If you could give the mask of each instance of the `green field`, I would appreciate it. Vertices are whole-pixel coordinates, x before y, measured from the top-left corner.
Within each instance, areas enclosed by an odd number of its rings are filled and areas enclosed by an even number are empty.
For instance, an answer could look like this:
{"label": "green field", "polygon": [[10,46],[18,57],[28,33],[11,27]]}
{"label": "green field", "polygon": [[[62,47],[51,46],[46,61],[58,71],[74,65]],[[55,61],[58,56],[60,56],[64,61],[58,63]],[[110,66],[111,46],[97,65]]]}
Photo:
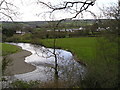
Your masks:
{"label": "green field", "polygon": [[[97,88],[98,87],[116,87],[118,82],[118,62],[119,64],[118,57],[118,43],[110,41],[104,38],[92,37],[81,37],[79,38],[65,38],[57,39],[56,43],[56,47],[59,48],[61,48],[72,52],[77,58],[79,60],[87,64],[88,74],[88,75],[84,81],[86,86],[84,87],[96,87],[92,85],[97,82],[98,84]],[[41,41],[43,45],[44,45],[48,47],[53,47],[53,39],[42,39]],[[104,79],[103,77],[104,75]]]}
{"label": "green field", "polygon": [[[85,62],[86,61],[90,61],[94,59],[95,58],[96,44],[96,38],[91,37],[87,38],[89,37],[82,37],[80,38],[69,38],[57,39],[56,46],[56,47],[71,51],[71,52],[77,56],[80,60]],[[53,45],[53,39],[46,39],[42,40],[42,42],[45,46],[50,47],[54,46]]]}
{"label": "green field", "polygon": [[5,56],[10,54],[15,53],[22,50],[21,49],[21,48],[18,47],[13,45],[2,43],[0,43],[1,48],[0,49],[2,52],[2,56]]}
{"label": "green field", "polygon": [[[117,38],[101,37],[80,37],[78,38],[62,38],[56,39],[56,48],[60,48],[69,51],[71,51],[76,58],[74,59],[79,60],[87,65],[86,67],[87,69],[87,73],[84,80],[82,82],[82,86],[79,87],[88,88],[94,87],[103,88],[110,88],[117,87],[119,78],[118,77],[118,66],[119,62],[118,49],[118,45]],[[2,49],[3,55],[5,55],[9,54],[14,53],[20,50],[21,49],[15,46],[6,44],[2,44],[3,46],[3,51]],[[33,41],[31,40],[28,41],[35,44],[41,44],[47,47],[53,47],[53,39],[39,39],[39,38]],[[23,39],[24,43],[25,42],[24,39]],[[30,36],[26,37],[27,38]],[[78,78],[79,80],[79,77]]]}

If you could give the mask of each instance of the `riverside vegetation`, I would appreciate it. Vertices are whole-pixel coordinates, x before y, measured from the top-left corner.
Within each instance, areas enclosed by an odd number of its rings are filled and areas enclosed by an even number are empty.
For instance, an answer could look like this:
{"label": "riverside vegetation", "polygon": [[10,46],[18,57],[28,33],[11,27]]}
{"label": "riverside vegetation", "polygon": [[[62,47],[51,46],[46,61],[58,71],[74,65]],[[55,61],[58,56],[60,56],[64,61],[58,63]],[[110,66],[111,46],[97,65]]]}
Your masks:
{"label": "riverside vegetation", "polygon": [[18,47],[13,45],[2,43],[0,43],[1,48],[0,49],[2,52],[0,56],[3,56],[2,65],[2,73],[4,76],[4,73],[7,67],[11,62],[11,60],[7,58],[8,55],[19,52],[20,50],[21,52],[21,48]]}
{"label": "riverside vegetation", "polygon": [[21,48],[18,47],[13,45],[2,43],[0,43],[0,46],[2,46],[1,50],[2,52],[2,56],[6,56],[11,54],[14,53],[21,51]]}
{"label": "riverside vegetation", "polygon": [[[62,48],[66,50],[69,50],[74,53],[77,58],[83,63],[85,63],[88,70],[87,76],[83,81],[83,87],[102,87],[110,87],[114,86],[117,87],[118,83],[118,62],[119,64],[118,57],[118,43],[112,42],[111,42],[105,38],[97,37],[98,38],[92,37],[84,37],[80,38],[71,38],[57,39],[57,43],[56,46],[60,48]],[[42,40],[43,45],[44,45],[48,47],[52,47],[52,39],[48,39],[46,40]]]}
{"label": "riverside vegetation", "polygon": [[[0,49],[2,52],[1,54],[3,58],[2,61],[2,65],[1,66],[3,67],[0,68],[2,71],[2,75],[4,75],[5,71],[11,63],[12,61],[13,60],[7,57],[8,55],[22,51],[22,49],[21,48],[17,46],[4,43],[0,43],[1,48]],[[15,81],[10,84],[11,86],[9,87],[16,88],[33,88],[38,87],[39,82],[37,81],[32,81],[28,82],[30,83],[19,80],[17,80]],[[6,79],[4,78],[2,78],[2,81],[6,81]]]}
{"label": "riverside vegetation", "polygon": [[[81,37],[79,38],[65,38],[57,39],[57,43],[56,44],[57,48],[60,48],[71,51],[79,61],[85,63],[88,70],[86,77],[82,82],[82,87],[113,87],[117,87],[118,83],[118,62],[119,64],[118,57],[118,43],[116,42],[112,42],[107,39],[104,37]],[[47,47],[52,47],[53,45],[52,46],[53,39],[37,39],[37,44],[42,44]],[[35,41],[36,43],[36,40]],[[93,85],[94,83],[94,86]]]}
{"label": "riverside vegetation", "polygon": [[[119,39],[119,34],[116,28],[111,27],[111,29],[110,30],[98,31],[100,32],[94,31],[97,28],[95,27],[90,29],[94,30],[92,32],[88,29],[82,32],[80,32],[79,36],[77,31],[73,36],[69,35],[73,33],[67,33],[63,34],[65,35],[64,37],[60,36],[61,37],[56,37],[56,48],[60,48],[71,51],[77,59],[79,61],[85,64],[87,69],[87,73],[85,77],[82,81],[80,86],[76,86],[79,87],[86,88],[117,88],[119,84],[119,80],[118,76],[119,74],[118,70],[119,58],[118,51],[119,47],[118,46],[120,38]],[[20,42],[26,42],[43,45],[47,47],[53,47],[53,43],[54,39],[53,40],[51,35],[53,34],[48,34],[50,35],[42,33],[47,31],[36,31],[31,34],[32,33],[27,33],[23,35],[15,35],[15,34],[9,38],[4,38],[5,41]],[[65,32],[59,32],[59,35],[56,36],[58,36]],[[108,24],[108,22],[104,24],[102,25]],[[112,25],[110,26],[114,26],[116,25]],[[52,31],[50,32],[52,33]],[[56,33],[58,33],[57,31]],[[48,37],[49,35],[50,37]],[[38,32],[40,33],[37,33]]]}

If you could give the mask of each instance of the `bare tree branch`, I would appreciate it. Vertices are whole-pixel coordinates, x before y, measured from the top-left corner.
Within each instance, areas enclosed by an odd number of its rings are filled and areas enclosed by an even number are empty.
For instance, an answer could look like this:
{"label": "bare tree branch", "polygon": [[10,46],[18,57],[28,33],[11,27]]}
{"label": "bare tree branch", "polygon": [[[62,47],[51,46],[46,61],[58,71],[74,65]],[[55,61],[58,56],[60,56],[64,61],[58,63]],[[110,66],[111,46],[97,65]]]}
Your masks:
{"label": "bare tree branch", "polygon": [[120,8],[119,4],[117,4],[119,5],[115,4],[109,7],[99,7],[99,8],[101,11],[104,17],[108,18],[109,19],[113,19],[113,18],[117,20],[119,20],[120,18],[120,10],[119,6]]}
{"label": "bare tree branch", "polygon": [[[94,1],[92,0],[91,1],[89,0],[83,1],[85,2],[81,1],[69,2],[64,2],[64,4],[59,4],[61,5],[54,6],[50,3],[48,3],[48,4],[39,0],[38,1],[38,2],[36,3],[41,4],[49,8],[50,9],[52,10],[48,12],[53,13],[55,11],[66,10],[70,9],[70,11],[72,11],[72,10],[77,12],[73,14],[76,14],[72,17],[70,18],[66,18],[70,20],[77,17],[79,14],[88,9],[89,6],[93,6],[95,2],[95,0]],[[79,5],[80,7],[78,11],[77,9],[79,8],[73,9],[76,4],[77,7],[78,4],[83,4],[81,6]],[[73,12],[71,12],[71,13],[72,13]],[[62,19],[62,21],[63,21],[63,20]]]}
{"label": "bare tree branch", "polygon": [[[16,17],[18,15],[19,15],[18,12],[15,10],[13,10],[19,8],[12,3],[6,0],[2,0],[2,1],[0,1],[0,14],[1,14],[0,20],[5,19],[3,17],[5,17],[13,21],[13,16],[15,16]],[[14,9],[13,8],[14,8]]]}
{"label": "bare tree branch", "polygon": [[[53,55],[55,59],[55,74],[56,84],[58,80],[58,60],[57,59],[59,58],[56,58],[60,55],[58,54],[60,53],[56,54],[56,38],[55,31],[58,27],[61,22],[67,20],[71,20],[75,18],[81,13],[82,13],[82,12],[87,10],[89,6],[93,6],[96,0],[87,0],[83,2],[84,1],[79,1],[75,2],[77,1],[73,2],[64,2],[64,4],[62,4],[54,6],[50,3],[46,3],[39,0],[38,0],[37,4],[41,4],[49,8],[51,11],[49,11],[51,16],[53,12],[57,11],[66,10],[71,10],[69,11],[73,10],[75,13],[75,15],[73,17],[69,18],[65,18],[57,21],[57,23],[55,22],[53,26],[54,35],[53,48],[53,52],[51,52]],[[79,4],[81,4],[81,7],[80,5],[78,9],[77,5]],[[76,4],[76,9],[74,9],[74,7]],[[48,53],[50,50],[47,50]],[[48,56],[51,57],[51,56],[52,55]],[[72,13],[71,11],[70,13]],[[46,53],[46,50],[45,51]]]}
{"label": "bare tree branch", "polygon": [[0,6],[6,1],[4,0],[3,0],[0,2]]}
{"label": "bare tree branch", "polygon": [[2,12],[0,12],[2,14],[9,18],[13,21],[12,17]]}

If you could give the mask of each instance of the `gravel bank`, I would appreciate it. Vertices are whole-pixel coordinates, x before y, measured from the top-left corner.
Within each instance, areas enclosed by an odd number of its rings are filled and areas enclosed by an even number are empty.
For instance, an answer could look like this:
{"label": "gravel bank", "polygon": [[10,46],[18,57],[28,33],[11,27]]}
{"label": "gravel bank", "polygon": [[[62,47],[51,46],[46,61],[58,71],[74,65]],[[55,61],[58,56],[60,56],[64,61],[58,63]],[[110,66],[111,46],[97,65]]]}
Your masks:
{"label": "gravel bank", "polygon": [[36,67],[32,65],[27,63],[24,61],[26,59],[24,58],[28,56],[32,54],[31,53],[27,51],[23,50],[23,51],[13,54],[12,54],[8,56],[11,60],[12,61],[9,66],[8,66],[6,71],[5,74],[8,75],[12,75],[25,73],[30,72],[36,69]]}

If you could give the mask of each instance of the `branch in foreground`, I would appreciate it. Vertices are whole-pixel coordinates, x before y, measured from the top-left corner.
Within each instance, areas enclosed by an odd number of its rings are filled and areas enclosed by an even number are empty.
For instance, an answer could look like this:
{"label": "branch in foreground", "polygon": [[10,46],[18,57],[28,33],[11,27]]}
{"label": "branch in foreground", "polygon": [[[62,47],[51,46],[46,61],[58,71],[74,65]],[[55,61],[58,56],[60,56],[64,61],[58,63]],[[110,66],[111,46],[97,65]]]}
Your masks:
{"label": "branch in foreground", "polygon": [[[84,1],[79,1],[75,2],[77,1],[73,2],[64,2],[64,4],[54,6],[50,3],[46,3],[39,0],[38,1],[38,2],[36,3],[41,4],[49,8],[50,9],[52,10],[48,13],[50,13],[50,16],[53,12],[63,10],[67,10],[65,9],[69,10],[68,9],[75,11],[76,11],[75,15],[72,17],[59,20],[57,24],[56,25],[57,28],[59,24],[63,21],[67,20],[71,20],[75,18],[81,13],[84,11],[85,11],[90,7],[88,6],[93,6],[94,5],[96,0],[87,0],[83,2]],[[76,8],[76,10],[71,8],[74,8],[75,5],[79,5],[80,4],[82,5],[78,8]],[[78,9],[79,10],[77,10],[77,9]]]}

